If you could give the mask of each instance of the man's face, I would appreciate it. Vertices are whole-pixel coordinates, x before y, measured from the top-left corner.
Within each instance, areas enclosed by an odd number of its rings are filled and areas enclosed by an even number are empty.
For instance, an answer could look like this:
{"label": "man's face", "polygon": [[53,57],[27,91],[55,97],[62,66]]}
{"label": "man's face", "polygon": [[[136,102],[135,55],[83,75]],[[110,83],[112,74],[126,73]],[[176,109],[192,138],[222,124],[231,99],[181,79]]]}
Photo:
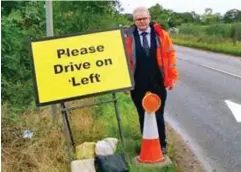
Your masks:
{"label": "man's face", "polygon": [[150,21],[150,16],[145,12],[136,12],[134,18],[135,25],[142,31],[144,31],[148,28]]}

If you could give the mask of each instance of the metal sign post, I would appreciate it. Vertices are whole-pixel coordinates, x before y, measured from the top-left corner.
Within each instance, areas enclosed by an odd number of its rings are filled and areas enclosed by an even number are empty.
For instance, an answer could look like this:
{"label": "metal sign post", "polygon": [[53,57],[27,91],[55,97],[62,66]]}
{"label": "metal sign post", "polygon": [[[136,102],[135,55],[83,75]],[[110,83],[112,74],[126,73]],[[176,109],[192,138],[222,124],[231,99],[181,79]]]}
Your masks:
{"label": "metal sign post", "polygon": [[123,136],[123,132],[121,128],[121,120],[117,104],[116,94],[114,93],[112,93],[112,96],[114,104],[115,112],[118,124],[119,134],[120,134],[120,138],[123,143],[124,148],[125,148],[124,137]]}
{"label": "metal sign post", "polygon": [[64,103],[60,103],[62,109],[63,108],[61,111],[63,120],[64,130],[64,134],[66,138],[67,144],[67,148],[68,160],[70,164],[72,160],[72,153],[71,153],[74,148],[75,151],[75,143],[74,141],[72,132],[69,121],[68,116],[67,110],[62,110],[65,109],[66,109],[66,107]]}
{"label": "metal sign post", "polygon": [[129,161],[129,159],[125,151],[126,150],[126,146],[125,144],[123,132],[121,126],[121,118],[120,116],[118,107],[117,102],[116,93],[112,93],[112,96],[114,104],[115,112],[118,124],[118,126],[120,137],[122,143],[124,156],[125,156],[125,159],[128,163]]}

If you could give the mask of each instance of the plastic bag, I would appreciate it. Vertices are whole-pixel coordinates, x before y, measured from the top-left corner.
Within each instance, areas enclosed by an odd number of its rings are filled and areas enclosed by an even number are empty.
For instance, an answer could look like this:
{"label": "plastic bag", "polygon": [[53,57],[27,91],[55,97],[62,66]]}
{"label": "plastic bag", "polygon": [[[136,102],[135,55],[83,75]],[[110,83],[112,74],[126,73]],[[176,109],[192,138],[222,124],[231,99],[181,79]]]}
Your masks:
{"label": "plastic bag", "polygon": [[94,157],[93,159],[77,160],[71,162],[71,172],[96,172],[94,162]]}
{"label": "plastic bag", "polygon": [[124,155],[122,154],[116,154],[112,155],[102,156],[103,155],[96,156],[95,162],[96,170],[98,172],[129,172],[129,170],[126,161],[125,163]]}
{"label": "plastic bag", "polygon": [[94,158],[95,156],[95,144],[97,143],[93,142],[85,142],[81,144],[76,147],[76,159],[83,159]]}
{"label": "plastic bag", "polygon": [[96,155],[113,155],[117,147],[118,139],[114,138],[106,138],[102,140],[97,142],[96,145],[95,151]]}

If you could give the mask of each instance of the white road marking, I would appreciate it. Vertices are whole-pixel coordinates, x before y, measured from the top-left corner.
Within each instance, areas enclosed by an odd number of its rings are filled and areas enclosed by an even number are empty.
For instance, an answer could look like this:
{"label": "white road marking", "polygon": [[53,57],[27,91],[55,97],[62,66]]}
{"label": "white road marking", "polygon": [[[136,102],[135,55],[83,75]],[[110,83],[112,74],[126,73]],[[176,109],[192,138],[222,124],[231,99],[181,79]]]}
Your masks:
{"label": "white road marking", "polygon": [[236,77],[240,79],[241,79],[241,76],[239,75],[234,74],[226,71],[215,68],[211,67],[206,65],[200,64],[202,66],[212,70],[220,72],[226,74],[230,75],[234,77]]}
{"label": "white road marking", "polygon": [[223,73],[237,78],[241,79],[241,75],[234,74],[226,71],[224,70],[218,69],[207,65],[201,64],[199,64],[192,62],[191,61],[180,58],[178,58],[179,60],[186,61],[192,64],[204,67],[209,69]]}
{"label": "white road marking", "polygon": [[241,122],[241,105],[237,103],[235,103],[229,100],[225,100],[225,102],[234,116],[237,122]]}

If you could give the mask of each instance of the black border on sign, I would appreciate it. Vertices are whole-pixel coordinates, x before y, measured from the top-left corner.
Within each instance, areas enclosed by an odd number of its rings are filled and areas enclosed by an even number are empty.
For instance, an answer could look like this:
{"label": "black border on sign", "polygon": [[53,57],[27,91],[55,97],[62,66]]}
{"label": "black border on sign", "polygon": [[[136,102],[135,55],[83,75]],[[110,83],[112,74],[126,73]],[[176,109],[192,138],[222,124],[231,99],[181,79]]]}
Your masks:
{"label": "black border on sign", "polygon": [[[84,98],[101,95],[108,93],[112,93],[126,90],[133,89],[134,85],[134,81],[130,68],[130,64],[127,53],[124,36],[124,32],[122,27],[116,27],[114,28],[102,30],[93,30],[88,32],[84,32],[72,34],[67,34],[59,36],[53,36],[35,40],[33,39],[31,40],[30,38],[29,43],[29,47],[31,56],[33,79],[33,84],[35,92],[35,96],[36,104],[37,107],[42,106],[54,104],[61,103],[68,101],[76,100],[79,99]],[[114,31],[114,30],[118,30],[121,32],[121,36],[124,50],[127,64],[129,73],[129,76],[131,80],[131,85],[133,86],[117,89],[116,89],[105,91],[79,96],[52,101],[50,101],[42,103],[39,102],[39,96],[37,84],[37,80],[35,70],[34,60],[33,55],[32,46],[32,42],[38,42],[56,39],[65,38],[83,35],[97,33],[101,32]]]}

